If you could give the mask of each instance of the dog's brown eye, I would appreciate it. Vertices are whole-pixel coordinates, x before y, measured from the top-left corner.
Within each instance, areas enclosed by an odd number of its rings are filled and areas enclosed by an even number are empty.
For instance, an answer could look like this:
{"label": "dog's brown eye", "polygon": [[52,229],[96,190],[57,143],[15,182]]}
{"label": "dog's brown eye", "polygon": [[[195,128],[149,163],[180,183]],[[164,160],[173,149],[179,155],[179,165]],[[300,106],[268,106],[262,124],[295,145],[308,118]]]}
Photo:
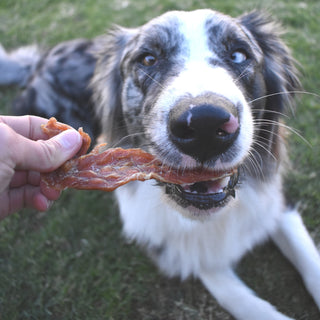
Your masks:
{"label": "dog's brown eye", "polygon": [[142,60],[142,64],[145,66],[152,66],[156,64],[157,60],[158,59],[154,56],[149,54],[147,55],[145,55]]}

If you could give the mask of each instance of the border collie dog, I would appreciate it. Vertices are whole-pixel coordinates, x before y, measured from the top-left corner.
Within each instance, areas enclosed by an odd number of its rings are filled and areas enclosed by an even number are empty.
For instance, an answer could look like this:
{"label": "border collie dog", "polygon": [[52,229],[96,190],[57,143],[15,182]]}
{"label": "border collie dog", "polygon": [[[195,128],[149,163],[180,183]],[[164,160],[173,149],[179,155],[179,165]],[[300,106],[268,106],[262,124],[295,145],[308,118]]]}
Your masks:
{"label": "border collie dog", "polygon": [[[147,150],[168,166],[180,169],[202,168],[222,173],[217,179],[182,185],[151,181],[130,183],[118,189],[115,194],[118,201],[125,234],[144,246],[157,265],[170,276],[197,276],[222,306],[237,319],[250,320],[290,319],[270,304],[256,296],[234,273],[233,267],[248,250],[270,237],[300,273],[308,290],[320,309],[320,258],[298,212],[287,205],[283,194],[282,179],[286,158],[284,127],[280,118],[292,101],[293,93],[300,87],[293,59],[280,37],[279,29],[269,16],[254,11],[234,19],[212,10],[198,10],[190,12],[168,12],[135,29],[115,27],[105,36],[90,41],[80,40],[64,43],[31,62],[21,59],[16,51],[8,55],[3,51],[0,57],[2,84],[26,82],[24,91],[15,104],[18,113],[34,112],[47,116],[55,115],[62,121],[74,124],[79,114],[85,114],[84,119],[94,133],[100,126],[110,146],[135,147]],[[96,117],[90,117],[91,108],[95,109]]]}

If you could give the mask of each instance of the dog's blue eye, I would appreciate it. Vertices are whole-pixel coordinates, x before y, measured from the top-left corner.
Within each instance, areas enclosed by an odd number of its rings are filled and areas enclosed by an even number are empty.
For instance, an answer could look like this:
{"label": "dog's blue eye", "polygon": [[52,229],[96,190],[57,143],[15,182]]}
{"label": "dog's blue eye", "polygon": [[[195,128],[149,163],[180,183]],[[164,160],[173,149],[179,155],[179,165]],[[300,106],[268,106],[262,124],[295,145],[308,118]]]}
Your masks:
{"label": "dog's blue eye", "polygon": [[231,54],[231,58],[232,62],[239,64],[240,64],[247,60],[248,57],[247,56],[245,52],[238,50],[239,51],[235,51]]}
{"label": "dog's blue eye", "polygon": [[150,54],[148,54],[144,56],[141,62],[142,62],[143,65],[149,67],[155,65],[157,61],[157,58],[154,56]]}

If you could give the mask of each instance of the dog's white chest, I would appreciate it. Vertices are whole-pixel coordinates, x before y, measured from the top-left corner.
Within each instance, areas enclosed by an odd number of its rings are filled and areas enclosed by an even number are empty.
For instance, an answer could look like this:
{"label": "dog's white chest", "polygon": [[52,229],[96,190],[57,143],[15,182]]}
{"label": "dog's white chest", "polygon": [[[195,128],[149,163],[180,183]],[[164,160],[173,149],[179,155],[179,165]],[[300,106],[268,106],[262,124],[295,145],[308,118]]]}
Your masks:
{"label": "dog's white chest", "polygon": [[182,279],[192,274],[197,275],[200,269],[224,268],[240,259],[245,252],[249,250],[258,242],[263,241],[275,227],[277,218],[281,211],[282,199],[273,196],[278,193],[276,185],[262,188],[258,190],[248,187],[239,190],[235,201],[225,208],[215,214],[212,218],[202,221],[188,219],[184,217],[168,203],[167,199],[162,193],[161,188],[153,186],[154,182],[139,182],[119,189],[116,193],[119,204],[125,234],[131,239],[149,248],[152,255],[161,269],[170,275],[181,275]]}

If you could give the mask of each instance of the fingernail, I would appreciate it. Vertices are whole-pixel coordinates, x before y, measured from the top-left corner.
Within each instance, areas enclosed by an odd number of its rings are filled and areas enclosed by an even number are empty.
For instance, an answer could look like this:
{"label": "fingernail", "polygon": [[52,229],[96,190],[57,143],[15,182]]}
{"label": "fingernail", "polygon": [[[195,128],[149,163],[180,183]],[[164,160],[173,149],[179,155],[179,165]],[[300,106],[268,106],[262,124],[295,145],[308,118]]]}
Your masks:
{"label": "fingernail", "polygon": [[69,129],[56,136],[56,138],[62,146],[63,148],[68,150],[73,149],[76,147],[78,147],[81,142],[81,138],[80,134],[76,131],[71,129]]}

